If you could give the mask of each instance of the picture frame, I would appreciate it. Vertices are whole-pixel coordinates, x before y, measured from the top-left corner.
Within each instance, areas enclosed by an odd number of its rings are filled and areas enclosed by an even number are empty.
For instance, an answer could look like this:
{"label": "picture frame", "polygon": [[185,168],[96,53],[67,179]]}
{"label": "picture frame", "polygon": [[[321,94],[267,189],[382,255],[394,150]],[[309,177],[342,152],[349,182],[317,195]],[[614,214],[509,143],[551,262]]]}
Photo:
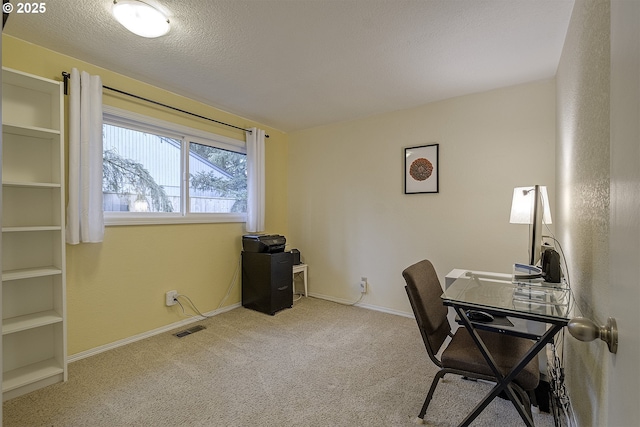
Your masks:
{"label": "picture frame", "polygon": [[404,170],[404,194],[439,193],[439,144],[435,143],[421,146],[406,147],[404,150]]}

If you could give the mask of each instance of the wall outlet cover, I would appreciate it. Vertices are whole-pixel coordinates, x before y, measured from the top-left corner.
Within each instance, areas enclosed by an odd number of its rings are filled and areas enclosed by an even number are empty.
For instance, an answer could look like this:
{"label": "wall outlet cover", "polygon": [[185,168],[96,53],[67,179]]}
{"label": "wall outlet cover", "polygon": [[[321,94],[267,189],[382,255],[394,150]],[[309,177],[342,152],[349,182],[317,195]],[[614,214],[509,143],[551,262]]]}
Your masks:
{"label": "wall outlet cover", "polygon": [[172,306],[176,304],[175,298],[178,294],[177,291],[173,290],[171,291],[166,292],[166,299],[165,304],[166,302],[166,306]]}

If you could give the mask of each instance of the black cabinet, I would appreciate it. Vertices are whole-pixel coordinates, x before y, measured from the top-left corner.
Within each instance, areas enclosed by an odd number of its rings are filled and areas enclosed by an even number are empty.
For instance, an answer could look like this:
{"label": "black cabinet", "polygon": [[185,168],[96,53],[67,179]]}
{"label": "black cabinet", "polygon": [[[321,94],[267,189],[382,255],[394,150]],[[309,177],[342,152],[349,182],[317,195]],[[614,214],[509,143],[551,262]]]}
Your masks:
{"label": "black cabinet", "polygon": [[242,306],[271,315],[282,309],[293,307],[293,281],[292,277],[293,259],[291,252],[269,253],[255,253],[244,251],[242,255]]}

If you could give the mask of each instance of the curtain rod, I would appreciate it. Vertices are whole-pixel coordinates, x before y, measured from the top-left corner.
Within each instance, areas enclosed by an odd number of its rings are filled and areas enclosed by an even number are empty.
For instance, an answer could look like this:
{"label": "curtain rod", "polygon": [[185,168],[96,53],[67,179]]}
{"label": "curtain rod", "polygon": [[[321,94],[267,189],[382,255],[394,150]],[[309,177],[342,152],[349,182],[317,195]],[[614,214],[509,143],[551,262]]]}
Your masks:
{"label": "curtain rod", "polygon": [[[162,103],[146,98],[127,92],[107,86],[103,85],[103,89],[106,89],[115,92],[141,100],[147,102],[180,112],[186,114],[199,118],[210,121],[229,127],[241,130],[252,133],[251,129],[247,129],[240,127],[227,123],[210,118],[184,110]],[[68,93],[68,81],[71,77],[70,73],[63,71],[62,75],[64,82],[64,94],[67,95]],[[269,134],[265,134],[265,138],[269,138]]]}

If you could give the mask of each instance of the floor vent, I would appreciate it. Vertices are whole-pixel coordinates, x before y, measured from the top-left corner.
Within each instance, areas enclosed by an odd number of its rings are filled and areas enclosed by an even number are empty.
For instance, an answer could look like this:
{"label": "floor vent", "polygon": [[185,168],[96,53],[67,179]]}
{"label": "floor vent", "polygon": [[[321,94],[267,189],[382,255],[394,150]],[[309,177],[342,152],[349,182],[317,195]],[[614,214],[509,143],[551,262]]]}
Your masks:
{"label": "floor vent", "polygon": [[201,325],[197,325],[179,332],[174,334],[176,337],[181,338],[183,337],[202,330],[207,328]]}

